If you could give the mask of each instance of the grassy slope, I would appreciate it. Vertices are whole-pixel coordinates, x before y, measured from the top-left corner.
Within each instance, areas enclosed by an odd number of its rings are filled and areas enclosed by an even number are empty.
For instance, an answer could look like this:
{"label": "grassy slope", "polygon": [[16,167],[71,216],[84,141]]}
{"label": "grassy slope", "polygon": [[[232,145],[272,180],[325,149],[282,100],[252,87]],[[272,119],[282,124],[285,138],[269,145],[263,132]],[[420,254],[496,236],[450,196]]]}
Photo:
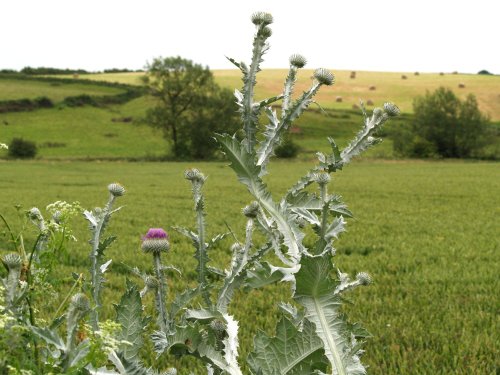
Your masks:
{"label": "grassy slope", "polygon": [[111,87],[95,85],[89,85],[76,83],[72,84],[60,84],[56,83],[27,80],[3,79],[0,79],[0,100],[11,100],[27,98],[32,99],[42,96],[48,97],[55,102],[61,101],[66,97],[84,94],[93,95],[112,95],[121,93],[123,90]]}
{"label": "grassy slope", "polygon": [[[338,255],[334,261],[344,270],[353,273],[364,270],[374,275],[375,285],[352,293],[355,305],[349,308],[351,318],[364,324],[374,336],[368,343],[364,362],[370,364],[370,374],[494,374],[500,343],[495,334],[500,328],[498,317],[499,301],[498,257],[499,245],[496,225],[500,204],[498,192],[499,171],[496,163],[430,162],[356,162],[333,178],[332,189],[343,197],[357,218],[348,222],[348,230],[337,243]],[[103,163],[5,162],[0,164],[2,175],[0,182],[0,211],[15,223],[12,205],[19,202],[26,208],[36,205],[41,208],[55,200],[80,201],[85,208],[104,205],[107,194],[105,186],[112,181],[121,181],[129,191],[120,201],[126,207],[112,220],[109,232],[120,237],[109,253],[113,263],[107,293],[108,313],[112,314],[111,302],[117,301],[124,286],[125,264],[150,268],[150,259],[139,252],[140,237],[149,227],[194,226],[189,184],[182,177],[182,171],[196,165],[209,176],[206,186],[208,230],[210,234],[225,231],[224,219],[242,236],[243,219],[239,209],[251,200],[244,188],[239,185],[229,169],[218,163]],[[268,292],[237,293],[233,313],[241,320],[242,358],[250,351],[253,336],[259,327],[272,334],[277,315],[273,303],[288,297],[288,286],[268,288]],[[177,276],[169,284],[177,291],[195,280],[193,252],[189,241],[171,230],[172,248],[167,260],[183,270],[182,279]],[[80,218],[75,224],[79,240],[62,259],[60,273],[69,285],[71,271],[85,271],[88,261],[88,247],[85,221]],[[273,191],[280,193],[306,171],[310,163],[277,163],[271,166],[271,178],[268,182]],[[224,267],[229,259],[229,242],[211,254],[212,265]],[[0,253],[5,253],[9,245],[0,236]],[[28,245],[33,241],[32,237],[26,240]]]}

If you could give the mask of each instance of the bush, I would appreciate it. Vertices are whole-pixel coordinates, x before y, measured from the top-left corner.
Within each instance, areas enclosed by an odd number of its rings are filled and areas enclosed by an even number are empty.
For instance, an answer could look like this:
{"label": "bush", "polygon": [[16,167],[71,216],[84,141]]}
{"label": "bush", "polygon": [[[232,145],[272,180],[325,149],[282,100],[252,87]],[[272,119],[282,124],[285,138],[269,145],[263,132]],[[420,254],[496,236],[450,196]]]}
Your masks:
{"label": "bush", "polygon": [[412,157],[425,157],[438,156],[448,158],[465,158],[476,157],[487,143],[488,125],[488,118],[479,111],[475,96],[471,94],[462,102],[451,90],[441,87],[434,92],[415,98],[413,105],[414,113],[414,119],[411,125],[396,130],[393,134],[395,151],[405,156]]}
{"label": "bush", "polygon": [[493,75],[493,74],[486,70],[481,70],[476,74],[481,75]]}
{"label": "bush", "polygon": [[295,158],[297,155],[300,149],[300,147],[289,138],[291,137],[285,137],[285,138],[281,144],[275,149],[275,155],[279,158]]}
{"label": "bush", "polygon": [[15,158],[27,159],[35,157],[37,152],[37,147],[35,143],[31,141],[20,138],[14,138],[9,145],[8,154],[10,157]]}

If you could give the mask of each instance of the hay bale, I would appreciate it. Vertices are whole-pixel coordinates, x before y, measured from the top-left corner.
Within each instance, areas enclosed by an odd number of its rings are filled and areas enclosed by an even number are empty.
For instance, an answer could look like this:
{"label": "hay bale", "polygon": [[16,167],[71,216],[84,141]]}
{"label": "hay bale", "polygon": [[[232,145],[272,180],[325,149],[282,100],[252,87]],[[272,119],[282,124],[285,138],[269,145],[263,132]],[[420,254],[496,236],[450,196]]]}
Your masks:
{"label": "hay bale", "polygon": [[341,96],[337,96],[336,98],[336,102],[340,102],[339,103],[343,101],[341,100],[343,100]]}
{"label": "hay bale", "polygon": [[415,76],[419,76],[420,74],[417,70],[414,74]]}
{"label": "hay bale", "polygon": [[366,105],[369,106],[373,106],[374,104],[374,102],[373,101],[369,99],[368,101],[367,99]]}
{"label": "hay bale", "polygon": [[444,73],[442,72],[439,73],[440,76],[444,76]]}
{"label": "hay bale", "polygon": [[375,91],[376,90],[376,86],[370,86],[369,89],[371,91]]}
{"label": "hay bale", "polygon": [[75,73],[73,75],[73,79],[78,79],[79,78],[79,74]]}
{"label": "hay bale", "polygon": [[459,83],[458,86],[460,88],[465,88],[465,84],[463,83]]}
{"label": "hay bale", "polygon": [[352,71],[350,75],[351,80],[352,79],[355,79],[356,77],[356,72],[354,71]]}
{"label": "hay bale", "polygon": [[401,78],[401,79],[406,80],[407,78],[407,76],[406,75],[402,75]]}
{"label": "hay bale", "polygon": [[357,104],[353,104],[352,106],[353,107],[351,108],[356,110],[360,108],[359,107]]}

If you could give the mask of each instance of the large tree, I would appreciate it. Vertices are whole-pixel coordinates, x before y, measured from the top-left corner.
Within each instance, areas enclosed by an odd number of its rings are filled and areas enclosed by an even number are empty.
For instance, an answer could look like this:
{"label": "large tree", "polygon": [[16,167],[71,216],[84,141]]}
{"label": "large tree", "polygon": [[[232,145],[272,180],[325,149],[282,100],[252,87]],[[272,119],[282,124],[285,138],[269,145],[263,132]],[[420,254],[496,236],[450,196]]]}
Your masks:
{"label": "large tree", "polygon": [[178,158],[183,157],[206,158],[212,157],[217,146],[210,135],[216,132],[223,132],[234,133],[238,127],[238,119],[237,108],[231,91],[221,88],[215,83],[213,75],[209,68],[180,57],[169,57],[165,58],[155,58],[147,67],[146,73],[143,77],[143,82],[154,101],[153,106],[146,112],[146,123],[162,130],[165,138],[171,141],[173,155]]}

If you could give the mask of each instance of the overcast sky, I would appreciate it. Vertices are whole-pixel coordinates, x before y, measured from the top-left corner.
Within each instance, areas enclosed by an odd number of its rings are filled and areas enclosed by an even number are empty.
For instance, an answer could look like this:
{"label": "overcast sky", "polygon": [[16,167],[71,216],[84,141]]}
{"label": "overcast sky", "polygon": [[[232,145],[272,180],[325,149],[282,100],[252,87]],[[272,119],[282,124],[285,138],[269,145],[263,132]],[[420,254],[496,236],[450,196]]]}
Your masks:
{"label": "overcast sky", "polygon": [[308,67],[381,71],[462,72],[477,73],[481,68],[500,75],[500,0],[417,0],[382,0],[330,1],[262,0],[247,1],[229,0],[139,0],[1,0],[0,5],[0,69],[20,69],[25,66],[46,66],[62,68],[81,68],[94,71],[110,68],[140,69],[154,57],[179,55],[215,69],[228,69],[234,67],[224,58],[225,54],[238,60],[249,61],[254,28],[249,20],[252,13],[259,10],[271,12],[274,17],[273,34],[270,40],[271,48],[265,59],[264,68],[284,68],[288,66],[288,56],[293,53],[301,53],[309,60]]}

